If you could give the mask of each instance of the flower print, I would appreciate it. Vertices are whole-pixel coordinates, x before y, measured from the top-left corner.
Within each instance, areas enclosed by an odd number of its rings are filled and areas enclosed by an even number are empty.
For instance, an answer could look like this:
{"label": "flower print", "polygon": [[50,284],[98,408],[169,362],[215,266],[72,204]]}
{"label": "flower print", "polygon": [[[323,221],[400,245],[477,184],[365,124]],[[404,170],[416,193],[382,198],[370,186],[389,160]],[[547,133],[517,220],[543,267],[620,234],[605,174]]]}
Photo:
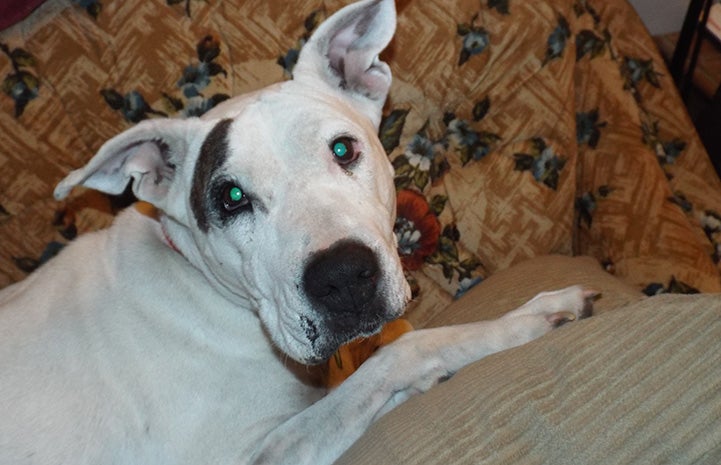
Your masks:
{"label": "flower print", "polygon": [[474,24],[478,17],[476,13],[469,24],[459,24],[457,27],[457,34],[462,37],[462,45],[458,65],[462,65],[473,56],[481,53],[486,49],[490,42],[488,33],[483,27],[477,26]]}
{"label": "flower print", "polygon": [[425,136],[421,134],[415,134],[407,146],[405,151],[405,155],[410,165],[423,171],[429,171],[431,167],[432,162],[435,158],[443,150],[439,150],[439,144],[433,142]]}
{"label": "flower print", "polygon": [[386,154],[390,154],[399,144],[409,110],[405,109],[394,109],[388,114],[383,116],[379,128],[378,135]]}
{"label": "flower print", "polygon": [[483,28],[476,28],[463,37],[462,46],[469,56],[483,52],[489,43],[488,34]]}
{"label": "flower print", "polygon": [[603,37],[599,37],[593,30],[583,29],[576,36],[576,61],[580,60],[587,55],[592,59],[599,57],[603,52],[611,39],[610,33],[607,28],[603,32]]}
{"label": "flower print", "polygon": [[609,196],[614,189],[607,185],[601,185],[595,192],[591,191],[583,193],[581,196],[576,198],[575,207],[577,214],[578,225],[585,224],[586,228],[590,228],[593,220],[593,215],[597,208],[599,200],[603,200]]}
{"label": "flower print", "polygon": [[621,73],[625,81],[624,88],[627,89],[635,88],[642,80],[647,80],[653,87],[660,88],[659,76],[662,74],[654,70],[654,64],[652,59],[644,60],[644,59],[625,56],[621,66]]}
{"label": "flower print", "polygon": [[189,99],[201,95],[201,91],[207,87],[210,83],[210,76],[207,64],[202,62],[198,65],[189,65],[184,69],[182,77],[178,80],[177,85],[182,91],[185,97]]}
{"label": "flower print", "polygon": [[323,8],[312,11],[310,15],[305,19],[304,24],[305,31],[297,41],[295,45],[288,50],[286,54],[278,57],[276,62],[283,68],[284,74],[288,77],[292,77],[292,72],[299,57],[301,50],[308,40],[311,34],[322,21],[325,16],[325,10]]}
{"label": "flower print", "polygon": [[[169,113],[180,113],[184,116],[200,116],[221,102],[229,98],[227,94],[217,93],[207,98],[201,93],[210,85],[213,78],[219,74],[227,75],[225,69],[215,61],[220,55],[220,42],[214,36],[209,34],[201,38],[196,47],[199,63],[187,65],[184,69],[181,77],[177,82],[177,86],[183,91],[180,98],[163,91],[161,103]],[[101,94],[110,107],[121,112],[126,120],[134,123],[147,118],[149,114],[161,116],[167,116],[169,114],[153,109],[139,91],[132,91],[124,95],[113,89],[102,89]]]}
{"label": "flower print", "polygon": [[545,182],[548,177],[553,173],[557,173],[562,169],[565,164],[565,160],[557,156],[551,147],[547,147],[542,151],[540,156],[536,158],[533,164],[532,173],[535,179],[539,181]]}
{"label": "flower print", "polygon": [[686,142],[677,137],[670,140],[663,140],[660,135],[659,122],[655,121],[649,123],[643,121],[641,127],[643,135],[643,142],[654,151],[661,166],[669,164],[673,164],[682,153],[686,147]]}
{"label": "flower print", "polygon": [[458,299],[464,295],[472,288],[483,281],[483,278],[480,276],[473,277],[466,277],[460,280],[458,288],[454,296],[454,299]]}
{"label": "flower print", "polygon": [[486,156],[501,138],[496,134],[486,131],[477,131],[473,129],[468,121],[456,118],[452,115],[447,115],[446,119],[448,130],[447,136],[449,141],[456,149],[460,156],[461,161],[463,165],[467,164],[470,160],[478,161]]}
{"label": "flower print", "polygon": [[474,275],[477,276],[478,270],[482,265],[480,259],[474,255],[462,257],[462,250],[458,248],[461,237],[460,232],[455,222],[444,226],[438,241],[437,250],[430,256],[426,260],[429,264],[440,265],[443,275],[451,283],[456,276],[459,288],[456,291],[462,290],[464,281],[469,286],[473,281],[465,281],[475,279]]}
{"label": "flower print", "polygon": [[432,140],[428,135],[426,126],[413,136],[402,154],[392,161],[395,172],[395,181],[398,189],[403,189],[412,186],[422,191],[431,183],[441,178],[450,167],[445,156],[446,144],[445,140]]}
{"label": "flower print", "polygon": [[201,116],[221,102],[231,97],[225,94],[216,94],[211,97],[212,98],[206,99],[200,96],[196,96],[188,99],[187,103],[180,113],[185,117],[197,117]]}
{"label": "flower print", "polygon": [[552,60],[561,57],[566,47],[566,42],[571,36],[569,24],[565,17],[559,15],[557,27],[552,31],[547,40],[547,49],[543,64],[545,65]]}
{"label": "flower print", "polygon": [[560,174],[566,163],[566,159],[556,154],[552,147],[547,146],[546,142],[541,138],[537,137],[530,140],[531,149],[530,154],[524,153],[518,153],[514,154],[515,164],[515,170],[522,171],[530,171],[536,180],[555,190],[557,190]]}
{"label": "flower print", "polygon": [[0,49],[10,60],[14,72],[6,76],[0,87],[5,94],[12,98],[15,104],[15,117],[20,117],[28,103],[39,95],[40,81],[35,75],[23,68],[31,66],[35,66],[35,58],[28,52],[20,48],[10,49],[8,45],[0,42]]}
{"label": "flower print", "polygon": [[100,93],[108,104],[112,109],[120,111],[125,119],[130,122],[135,123],[148,118],[148,114],[152,114],[160,116],[167,116],[166,113],[153,109],[139,92],[135,90],[129,92],[123,95],[112,89],[103,89]]}
{"label": "flower print", "polygon": [[212,35],[206,35],[200,40],[196,46],[196,50],[199,62],[198,64],[191,64],[185,67],[181,78],[177,81],[177,85],[182,91],[184,96],[188,99],[202,95],[201,91],[210,85],[211,78],[219,74],[227,75],[227,73],[221,65],[214,61],[220,54],[220,41]]}
{"label": "flower print", "polygon": [[666,285],[657,282],[649,284],[641,291],[648,296],[652,296],[671,293],[676,294],[698,294],[699,290],[682,281],[677,280],[675,276],[671,276],[669,283]]}
{"label": "flower print", "polygon": [[504,15],[510,14],[509,5],[509,0],[488,0],[488,7],[492,9],[494,8],[500,13]]}
{"label": "flower print", "polygon": [[102,3],[98,0],[72,0],[76,5],[86,10],[86,12],[90,15],[96,20],[102,9]]}
{"label": "flower print", "polygon": [[395,232],[398,243],[398,249],[402,264],[406,269],[411,271],[419,269],[427,257],[434,253],[437,247],[441,229],[439,221],[431,209],[425,197],[413,190],[400,190],[397,195],[397,217],[395,225]]}
{"label": "flower print", "polygon": [[148,110],[149,106],[141,94],[136,91],[131,91],[124,96],[124,100],[123,113],[126,119],[132,122],[137,122],[145,118],[145,114]]}
{"label": "flower print", "polygon": [[601,134],[600,129],[606,126],[607,122],[599,122],[599,109],[596,108],[588,112],[580,112],[576,114],[576,132],[578,144],[587,144],[592,148],[596,148]]}

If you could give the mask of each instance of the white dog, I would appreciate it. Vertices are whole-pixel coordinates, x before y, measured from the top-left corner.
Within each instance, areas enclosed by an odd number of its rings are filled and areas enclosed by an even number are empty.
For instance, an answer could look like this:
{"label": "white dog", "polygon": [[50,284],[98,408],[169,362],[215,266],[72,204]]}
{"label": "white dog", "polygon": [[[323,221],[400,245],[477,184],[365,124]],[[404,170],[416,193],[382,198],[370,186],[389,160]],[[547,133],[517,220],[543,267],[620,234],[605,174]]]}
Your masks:
{"label": "white dog", "polygon": [[108,230],[82,236],[26,280],[0,292],[0,464],[331,464],[376,419],[411,394],[424,391],[472,361],[541,336],[559,324],[586,315],[593,292],[576,287],[542,295],[496,321],[411,332],[373,356],[341,386],[329,393],[306,382],[302,364],[316,364],[330,357],[341,343],[373,332],[402,313],[410,295],[397,254],[394,230],[395,200],[392,169],[376,135],[391,77],[388,66],[377,58],[392,38],[395,22],[394,0],[368,0],[345,7],[321,25],[301,53],[293,79],[225,102],[200,119],[177,120],[159,119],[144,122],[108,141],[84,168],[71,173],[55,190],[60,199],[77,184],[117,194],[131,181],[137,197],[156,206],[162,215],[156,221],[129,207]]}

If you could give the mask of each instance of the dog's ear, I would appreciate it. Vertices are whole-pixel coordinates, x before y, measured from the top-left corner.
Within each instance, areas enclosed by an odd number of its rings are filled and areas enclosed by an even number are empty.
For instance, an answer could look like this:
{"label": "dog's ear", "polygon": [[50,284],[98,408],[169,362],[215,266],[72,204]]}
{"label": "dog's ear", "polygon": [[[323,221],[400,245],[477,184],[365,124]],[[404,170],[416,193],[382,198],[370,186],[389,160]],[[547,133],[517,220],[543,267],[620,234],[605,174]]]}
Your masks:
{"label": "dog's ear", "polygon": [[146,201],[167,212],[172,200],[168,199],[176,178],[184,165],[188,154],[198,151],[206,133],[212,128],[212,124],[195,118],[185,119],[156,119],[144,121],[107,141],[93,158],[83,167],[72,172],[58,184],[54,192],[55,199],[65,198],[74,187],[80,185],[110,194],[120,194],[125,190],[129,182],[133,180],[132,189],[138,199]]}
{"label": "dog's ear", "polygon": [[354,106],[366,114],[377,127],[380,122],[382,108],[391,84],[391,74],[389,66],[379,59],[379,55],[392,39],[396,24],[396,16],[394,0],[365,0],[345,7],[334,14],[321,24],[303,48],[293,72],[294,80],[314,85],[325,85],[353,99]]}

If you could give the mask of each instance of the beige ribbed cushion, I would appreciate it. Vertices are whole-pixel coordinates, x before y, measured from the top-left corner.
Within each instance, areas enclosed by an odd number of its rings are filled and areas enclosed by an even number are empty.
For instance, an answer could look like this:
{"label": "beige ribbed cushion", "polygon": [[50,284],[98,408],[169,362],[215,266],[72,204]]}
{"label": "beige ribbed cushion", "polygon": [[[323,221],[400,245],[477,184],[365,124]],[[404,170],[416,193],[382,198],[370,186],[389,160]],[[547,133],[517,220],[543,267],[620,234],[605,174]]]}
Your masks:
{"label": "beige ribbed cushion", "polygon": [[721,464],[721,295],[666,296],[644,299],[599,316],[565,326],[533,343],[482,359],[424,395],[413,398],[381,419],[339,460],[338,464],[556,464]]}

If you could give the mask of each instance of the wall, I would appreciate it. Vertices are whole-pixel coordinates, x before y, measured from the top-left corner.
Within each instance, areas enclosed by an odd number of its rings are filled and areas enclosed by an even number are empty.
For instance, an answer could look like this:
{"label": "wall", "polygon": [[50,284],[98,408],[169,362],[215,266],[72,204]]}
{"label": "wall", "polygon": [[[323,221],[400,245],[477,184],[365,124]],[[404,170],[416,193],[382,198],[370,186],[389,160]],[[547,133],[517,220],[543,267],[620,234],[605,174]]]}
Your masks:
{"label": "wall", "polygon": [[641,17],[652,35],[656,35],[679,31],[681,28],[689,0],[629,0]]}

